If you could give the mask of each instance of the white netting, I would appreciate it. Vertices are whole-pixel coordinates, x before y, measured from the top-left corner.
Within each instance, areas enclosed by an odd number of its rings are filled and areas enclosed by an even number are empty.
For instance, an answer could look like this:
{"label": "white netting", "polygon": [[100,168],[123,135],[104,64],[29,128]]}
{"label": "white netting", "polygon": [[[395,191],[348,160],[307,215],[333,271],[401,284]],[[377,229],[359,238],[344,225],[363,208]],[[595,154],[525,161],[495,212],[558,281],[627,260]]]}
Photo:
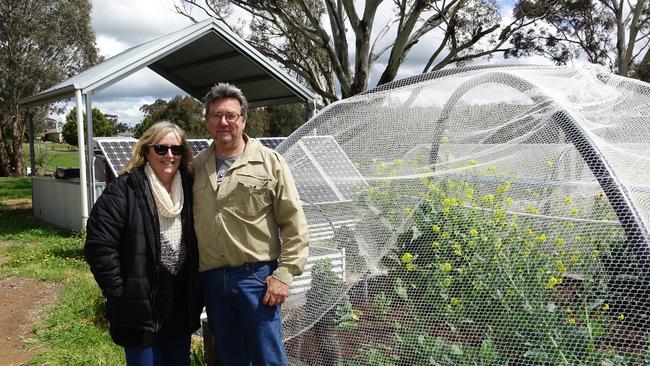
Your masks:
{"label": "white netting", "polygon": [[650,215],[650,85],[595,69],[580,70],[556,67],[509,66],[456,69],[403,80],[329,106],[277,147],[288,160],[300,191],[311,232],[311,255],[306,274],[295,286],[283,313],[286,345],[292,365],[636,365],[650,362],[650,254],[648,230]]}

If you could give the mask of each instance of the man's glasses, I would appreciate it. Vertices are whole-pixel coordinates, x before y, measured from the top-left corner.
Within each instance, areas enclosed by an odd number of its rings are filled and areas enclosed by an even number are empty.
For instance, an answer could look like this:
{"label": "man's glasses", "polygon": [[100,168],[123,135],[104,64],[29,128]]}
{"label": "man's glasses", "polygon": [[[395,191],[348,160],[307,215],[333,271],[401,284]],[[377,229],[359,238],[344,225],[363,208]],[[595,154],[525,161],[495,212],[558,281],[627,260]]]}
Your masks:
{"label": "man's glasses", "polygon": [[163,144],[155,144],[157,145],[152,145],[154,152],[158,155],[163,155],[167,154],[168,150],[172,150],[171,151],[174,156],[178,156],[183,154],[184,150],[184,146],[182,145],[170,145],[170,146]]}
{"label": "man's glasses", "polygon": [[223,114],[219,113],[215,113],[211,115],[211,117],[220,122],[222,118],[225,117],[226,121],[230,123],[232,123],[236,121],[241,115],[242,114],[233,113],[229,113]]}

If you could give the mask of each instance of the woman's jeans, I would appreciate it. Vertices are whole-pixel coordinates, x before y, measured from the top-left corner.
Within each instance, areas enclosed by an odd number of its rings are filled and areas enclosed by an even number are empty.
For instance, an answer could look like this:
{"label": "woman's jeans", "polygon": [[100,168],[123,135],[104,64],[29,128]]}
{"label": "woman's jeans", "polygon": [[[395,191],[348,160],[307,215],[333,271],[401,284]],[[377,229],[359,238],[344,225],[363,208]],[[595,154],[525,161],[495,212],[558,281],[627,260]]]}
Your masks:
{"label": "woman's jeans", "polygon": [[190,362],[190,353],[191,335],[187,335],[176,338],[157,341],[151,346],[141,347],[124,347],[126,358],[127,366],[189,366]]}
{"label": "woman's jeans", "polygon": [[203,272],[201,277],[209,326],[215,337],[216,354],[219,365],[224,366],[265,365],[286,365],[287,361],[282,338],[281,306],[267,306],[261,303],[267,287],[265,280],[277,267],[276,261],[245,264],[240,266],[219,268]]}

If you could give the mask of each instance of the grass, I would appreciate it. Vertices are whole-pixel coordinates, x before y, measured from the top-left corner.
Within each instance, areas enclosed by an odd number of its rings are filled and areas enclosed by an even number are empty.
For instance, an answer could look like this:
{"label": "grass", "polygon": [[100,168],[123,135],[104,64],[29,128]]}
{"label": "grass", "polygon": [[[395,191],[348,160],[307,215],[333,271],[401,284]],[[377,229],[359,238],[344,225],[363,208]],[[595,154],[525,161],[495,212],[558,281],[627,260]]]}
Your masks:
{"label": "grass", "polygon": [[[35,154],[38,159],[40,156],[45,163],[45,169],[49,172],[55,171],[57,167],[79,167],[79,160],[77,148],[66,143],[60,144],[49,142],[35,142]],[[30,157],[29,144],[23,144],[24,158],[24,162],[28,167],[30,164]],[[37,162],[37,168],[39,168],[38,160]]]}
{"label": "grass", "polygon": [[[62,288],[56,302],[40,323],[32,327],[32,337],[26,341],[28,346],[40,350],[29,364],[66,365],[109,365],[124,364],[123,349],[113,343],[108,332],[108,326],[104,316],[104,300],[83,258],[84,233],[59,229],[43,223],[33,217],[30,208],[17,208],[10,200],[30,198],[31,194],[31,180],[27,178],[0,178],[0,242],[4,244],[4,260],[0,268],[0,278],[13,277],[21,277],[61,284]],[[194,342],[192,365],[204,365],[200,342]]]}

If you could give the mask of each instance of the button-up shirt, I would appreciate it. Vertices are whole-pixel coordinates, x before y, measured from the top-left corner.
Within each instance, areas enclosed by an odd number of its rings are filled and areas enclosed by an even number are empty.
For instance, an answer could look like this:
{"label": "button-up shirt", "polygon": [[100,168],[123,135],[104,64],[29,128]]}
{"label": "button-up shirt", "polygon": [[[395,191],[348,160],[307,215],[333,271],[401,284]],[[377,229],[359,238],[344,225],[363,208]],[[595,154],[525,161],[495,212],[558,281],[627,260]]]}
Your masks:
{"label": "button-up shirt", "polygon": [[193,197],[194,225],[198,241],[199,255],[199,272],[217,268],[278,259],[278,267],[272,275],[290,286],[294,277],[302,273],[308,254],[308,233],[306,220],[291,173],[283,157],[275,151],[251,141],[244,135],[246,147],[223,177],[221,184],[217,186],[215,143],[197,155],[191,164],[194,172]]}

